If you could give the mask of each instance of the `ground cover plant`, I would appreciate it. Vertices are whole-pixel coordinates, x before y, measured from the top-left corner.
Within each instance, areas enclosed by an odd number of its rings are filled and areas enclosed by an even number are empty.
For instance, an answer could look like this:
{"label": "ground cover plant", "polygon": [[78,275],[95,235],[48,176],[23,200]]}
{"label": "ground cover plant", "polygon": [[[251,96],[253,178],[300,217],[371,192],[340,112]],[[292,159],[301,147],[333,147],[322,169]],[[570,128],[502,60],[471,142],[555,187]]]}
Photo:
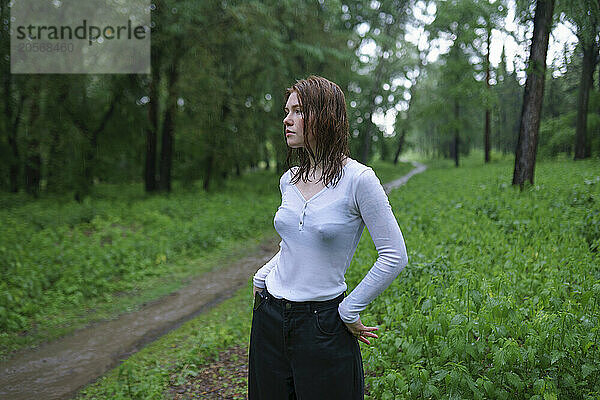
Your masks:
{"label": "ground cover plant", "polygon": [[[406,270],[368,309],[362,318],[379,324],[383,332],[375,347],[363,346],[363,359],[374,376],[368,378],[373,399],[414,398],[481,398],[514,399],[597,398],[600,394],[599,347],[600,259],[598,249],[598,231],[600,204],[600,164],[597,160],[580,163],[564,162],[541,162],[536,168],[536,185],[520,192],[509,185],[512,171],[510,163],[454,169],[433,169],[412,179],[402,190],[393,192],[390,198],[406,239],[410,260]],[[376,254],[372,248],[364,248],[357,255],[357,268],[351,269],[349,279],[355,283],[365,273],[370,261]]]}

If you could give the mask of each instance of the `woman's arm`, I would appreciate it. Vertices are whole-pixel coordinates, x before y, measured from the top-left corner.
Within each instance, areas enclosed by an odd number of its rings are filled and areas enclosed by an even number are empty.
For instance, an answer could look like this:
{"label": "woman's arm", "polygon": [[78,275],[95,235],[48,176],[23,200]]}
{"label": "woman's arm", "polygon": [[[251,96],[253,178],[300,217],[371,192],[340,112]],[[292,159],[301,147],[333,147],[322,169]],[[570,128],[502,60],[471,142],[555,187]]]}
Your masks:
{"label": "woman's arm", "polygon": [[[279,261],[279,257],[281,253],[281,246],[282,242],[280,241],[279,245],[280,247],[279,251],[262,267],[254,274],[253,281],[254,291],[253,295],[258,291],[262,291],[265,287],[265,279],[268,274],[271,270],[277,263]],[[290,173],[288,169],[280,178],[279,185],[282,201],[283,203],[283,197],[286,183],[287,179],[286,175]]]}
{"label": "woman's arm", "polygon": [[388,287],[406,265],[408,263],[408,259],[403,236],[393,213],[387,196],[379,180],[372,169],[368,168],[359,175],[355,195],[355,204],[368,230],[378,252],[378,257],[374,264],[363,279],[355,288],[340,304],[338,308],[340,316],[344,322],[350,324],[359,320],[359,313],[366,308],[369,303]]}
{"label": "woman's arm", "polygon": [[[268,274],[271,270],[277,263],[281,252],[281,248],[263,267],[262,267],[256,272],[253,278],[253,283],[254,287],[258,289],[265,289],[265,279]],[[253,295],[257,290],[255,289]],[[281,246],[281,241],[279,245]]]}

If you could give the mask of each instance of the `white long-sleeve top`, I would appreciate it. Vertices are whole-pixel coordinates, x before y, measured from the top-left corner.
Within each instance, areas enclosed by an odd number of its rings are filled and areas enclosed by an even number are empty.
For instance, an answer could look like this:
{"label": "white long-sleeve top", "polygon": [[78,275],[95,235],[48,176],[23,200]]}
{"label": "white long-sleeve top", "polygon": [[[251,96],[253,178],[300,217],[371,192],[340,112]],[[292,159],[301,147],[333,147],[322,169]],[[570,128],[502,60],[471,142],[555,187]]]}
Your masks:
{"label": "white long-sleeve top", "polygon": [[366,225],[377,250],[378,258],[363,279],[338,306],[339,315],[344,322],[351,323],[359,320],[359,313],[392,282],[408,262],[407,254],[403,237],[384,190],[373,170],[352,158],[343,167],[343,174],[336,186],[326,186],[307,201],[296,186],[290,183],[292,170],[288,170],[280,178],[281,203],[275,215],[274,226],[281,238],[279,252],[255,273],[253,284],[260,289],[266,287],[273,296],[293,301],[325,301],[336,297],[347,289],[344,276],[354,254],[363,231]]}

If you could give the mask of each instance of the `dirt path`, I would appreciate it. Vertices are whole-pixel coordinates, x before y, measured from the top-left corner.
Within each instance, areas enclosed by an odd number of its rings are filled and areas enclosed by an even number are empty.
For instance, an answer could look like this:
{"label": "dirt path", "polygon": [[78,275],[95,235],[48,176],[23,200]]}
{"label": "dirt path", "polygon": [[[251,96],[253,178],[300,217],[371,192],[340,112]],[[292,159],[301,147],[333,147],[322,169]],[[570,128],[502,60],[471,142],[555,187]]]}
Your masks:
{"label": "dirt path", "polygon": [[[43,345],[39,348],[18,353],[10,359],[0,363],[0,399],[20,400],[41,399],[47,400],[71,398],[84,386],[97,378],[118,364],[121,360],[138,351],[145,345],[170,331],[231,296],[237,290],[247,284],[249,277],[278,250],[279,238],[275,237],[260,245],[258,251],[224,268],[207,273],[194,280],[186,287],[172,294],[147,305],[138,311],[125,314],[113,320],[96,323],[53,342]],[[413,175],[426,170],[424,165],[412,162],[414,168],[410,173],[399,179],[383,185],[386,192],[403,184]]]}
{"label": "dirt path", "polygon": [[426,170],[426,165],[414,161],[410,163],[416,167],[407,174],[396,180],[383,184],[384,189],[387,194],[391,190],[403,185],[413,176]]}

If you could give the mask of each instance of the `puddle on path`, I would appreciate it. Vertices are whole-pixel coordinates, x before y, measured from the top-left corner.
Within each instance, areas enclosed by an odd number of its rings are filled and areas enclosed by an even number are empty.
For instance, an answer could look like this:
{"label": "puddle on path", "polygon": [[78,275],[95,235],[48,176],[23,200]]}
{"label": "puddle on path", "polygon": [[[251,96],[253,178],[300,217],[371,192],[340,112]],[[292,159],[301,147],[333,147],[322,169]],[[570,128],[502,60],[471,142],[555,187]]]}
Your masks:
{"label": "puddle on path", "polygon": [[93,324],[55,341],[34,349],[18,353],[10,359],[0,363],[0,399],[21,400],[42,399],[46,400],[71,398],[84,386],[97,378],[148,343],[160,337],[213,306],[233,295],[236,290],[246,285],[253,274],[279,250],[279,236],[260,244],[256,253],[247,256],[224,268],[209,272],[193,280],[190,284],[176,292],[148,304],[138,311],[122,315],[116,319]]}

